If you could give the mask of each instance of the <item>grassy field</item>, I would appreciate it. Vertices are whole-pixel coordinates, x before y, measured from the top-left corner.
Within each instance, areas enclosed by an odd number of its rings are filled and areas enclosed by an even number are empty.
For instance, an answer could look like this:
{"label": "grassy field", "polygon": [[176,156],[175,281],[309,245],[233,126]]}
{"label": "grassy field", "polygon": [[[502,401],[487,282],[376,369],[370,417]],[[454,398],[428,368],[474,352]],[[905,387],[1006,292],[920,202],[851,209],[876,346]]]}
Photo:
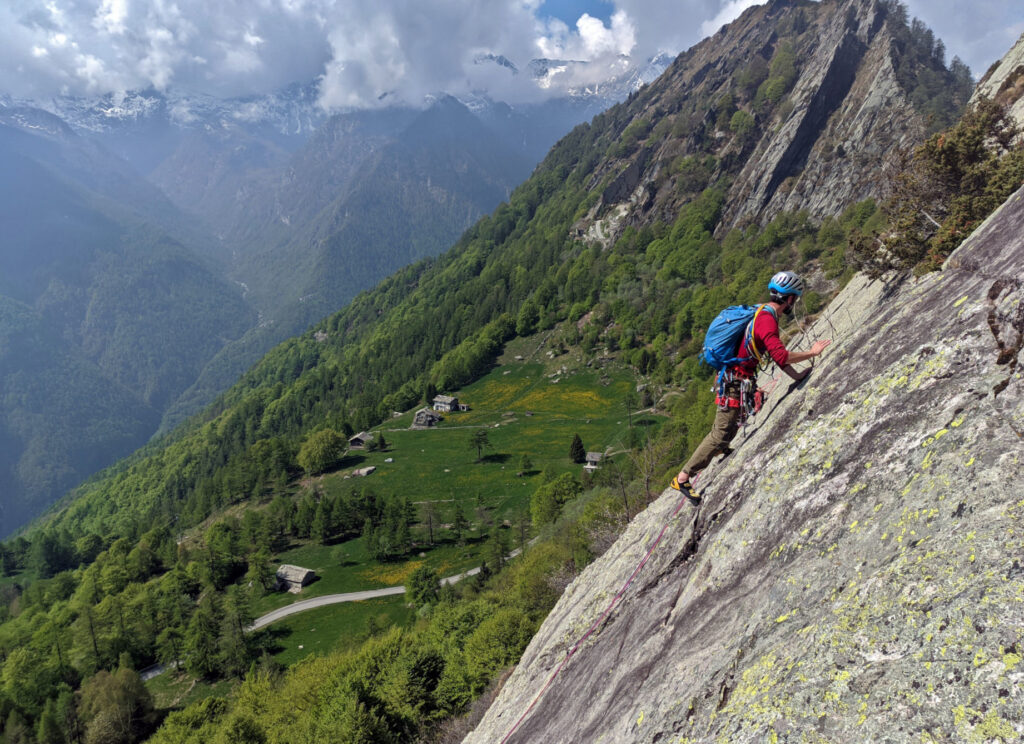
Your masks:
{"label": "grassy field", "polygon": [[371,560],[365,550],[363,537],[334,545],[307,544],[294,547],[275,556],[275,562],[298,565],[315,570],[318,578],[298,595],[283,593],[270,593],[253,604],[254,613],[258,616],[298,600],[327,595],[402,585],[413,571],[424,564],[434,568],[443,576],[453,575],[479,565],[482,547],[479,543],[479,530],[468,532],[466,545],[458,546],[449,538],[438,542],[434,547],[424,546],[415,556],[405,562],[384,564]]}
{"label": "grassy field", "polygon": [[288,667],[311,654],[322,654],[356,647],[373,632],[394,625],[405,625],[411,621],[415,611],[405,605],[404,597],[399,596],[328,606],[314,609],[287,617],[262,632],[266,633],[271,644],[274,660]]}
{"label": "grassy field", "polygon": [[[513,520],[534,489],[540,471],[580,473],[581,467],[570,460],[569,451],[574,434],[579,434],[587,451],[614,452],[623,450],[628,439],[627,415],[622,401],[635,382],[624,373],[584,370],[552,376],[538,363],[515,363],[500,366],[466,389],[453,393],[472,407],[469,412],[445,414],[445,420],[435,428],[411,431],[412,412],[378,427],[390,445],[387,451],[360,454],[357,467],[375,466],[377,470],[365,479],[346,479],[347,471],[325,477],[325,486],[330,489],[369,486],[383,494],[407,494],[414,503],[434,502],[443,521],[449,522],[457,507],[469,516],[477,506],[485,506],[499,519]],[[481,462],[470,438],[482,428],[491,446],[484,450]],[[523,454],[528,457],[533,467],[524,475],[518,475]],[[642,417],[635,417],[634,424],[642,425]]]}
{"label": "grassy field", "polygon": [[[625,451],[629,437],[629,421],[623,401],[637,382],[631,371],[617,365],[586,364],[571,355],[550,358],[540,337],[513,341],[488,374],[463,390],[445,391],[471,407],[471,411],[447,414],[436,428],[410,430],[415,411],[408,411],[376,428],[389,443],[384,451],[350,453],[336,470],[315,479],[308,485],[330,495],[369,487],[381,497],[408,497],[417,510],[419,522],[413,528],[414,552],[408,561],[384,565],[369,559],[362,537],[333,545],[295,544],[273,559],[314,569],[319,579],[297,595],[277,593],[262,597],[253,608],[257,616],[299,599],[403,584],[414,570],[425,563],[445,577],[479,565],[483,557],[482,522],[504,526],[508,549],[517,547],[529,522],[529,498],[541,481],[541,473],[583,472],[568,456],[573,436],[579,434],[586,449],[611,455]],[[295,615],[270,626],[280,637],[278,660],[290,664],[308,653],[324,652],[365,634],[371,616],[385,622],[406,622],[409,612],[400,596],[371,602],[335,605]],[[450,529],[458,509],[472,526],[459,546]],[[489,444],[479,460],[470,437],[485,430]],[[633,413],[632,424],[637,427],[657,426],[661,418]],[[377,470],[367,477],[353,476],[353,470],[373,465]],[[431,545],[426,524],[429,511],[434,522],[434,541]],[[532,464],[526,471],[520,466],[524,454]]]}

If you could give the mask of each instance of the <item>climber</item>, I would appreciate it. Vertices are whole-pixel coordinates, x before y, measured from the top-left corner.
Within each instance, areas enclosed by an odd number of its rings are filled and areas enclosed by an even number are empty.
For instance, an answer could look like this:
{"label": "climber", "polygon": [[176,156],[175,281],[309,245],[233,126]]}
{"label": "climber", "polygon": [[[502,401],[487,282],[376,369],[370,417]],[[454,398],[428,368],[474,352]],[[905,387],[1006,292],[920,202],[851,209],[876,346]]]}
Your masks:
{"label": "climber", "polygon": [[671,487],[681,492],[694,504],[700,504],[701,497],[691,484],[691,478],[705,468],[717,454],[730,454],[729,445],[745,416],[744,399],[753,395],[753,388],[760,361],[765,352],[793,381],[800,382],[810,374],[810,368],[797,372],[792,365],[818,357],[832,340],[818,340],[805,352],[789,352],[779,338],[778,316],[780,312],[789,315],[803,290],[803,279],[791,271],[781,271],[773,276],[768,286],[770,301],[759,307],[742,338],[735,356],[736,362],[725,370],[716,397],[717,411],[712,429],[672,481]]}

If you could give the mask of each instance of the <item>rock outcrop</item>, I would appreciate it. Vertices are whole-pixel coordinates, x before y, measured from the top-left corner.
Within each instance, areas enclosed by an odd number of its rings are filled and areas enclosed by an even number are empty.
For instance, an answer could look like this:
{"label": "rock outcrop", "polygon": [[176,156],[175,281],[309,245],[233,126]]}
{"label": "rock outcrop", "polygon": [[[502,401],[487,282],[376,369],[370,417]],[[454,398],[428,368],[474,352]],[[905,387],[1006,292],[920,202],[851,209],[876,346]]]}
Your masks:
{"label": "rock outcrop", "polygon": [[972,102],[983,95],[1006,105],[1019,126],[1024,127],[1024,36],[1023,34],[1013,48],[997,63],[990,69],[979,83],[972,98]]}
{"label": "rock outcrop", "polygon": [[[906,89],[925,77],[951,93],[946,108],[927,101],[952,121],[970,94],[969,83],[956,78],[931,51],[923,51],[892,4],[871,0],[776,0],[750,9],[716,34],[681,55],[664,75],[633,98],[623,111],[607,113],[622,125],[622,139],[609,150],[628,154],[610,158],[595,174],[593,183],[602,185],[601,198],[577,227],[580,235],[602,235],[605,244],[629,224],[644,225],[655,219],[672,221],[682,205],[711,183],[729,183],[717,235],[752,222],[763,223],[781,212],[805,210],[815,219],[837,215],[854,202],[883,196],[893,155],[924,140],[930,116],[921,109],[923,93]],[[590,230],[595,221],[604,223],[598,231]]]}
{"label": "rock outcrop", "polygon": [[921,140],[925,130],[925,120],[914,109],[897,80],[894,64],[894,41],[886,26],[886,12],[873,0],[850,3],[847,12],[826,14],[815,34],[818,42],[806,52],[799,77],[788,97],[793,110],[758,146],[730,191],[730,207],[723,219],[723,226],[732,227],[746,218],[767,219],[782,211],[808,210],[815,218],[838,214],[845,206],[865,198],[881,196],[884,181],[879,172],[889,167],[888,156]]}
{"label": "rock outcrop", "polygon": [[[617,543],[569,586],[467,744],[503,742],[1008,742],[1024,740],[1024,387],[1024,190],[1015,195],[954,253],[941,272],[887,284],[856,277],[793,347],[805,348],[814,337],[835,339],[808,380],[795,390],[780,381],[732,456],[706,470],[699,483],[706,501],[699,509],[687,505],[673,518],[680,496],[669,490],[637,517]],[[588,637],[539,699],[538,695],[573,645],[609,605],[667,522],[665,537],[600,629]]]}

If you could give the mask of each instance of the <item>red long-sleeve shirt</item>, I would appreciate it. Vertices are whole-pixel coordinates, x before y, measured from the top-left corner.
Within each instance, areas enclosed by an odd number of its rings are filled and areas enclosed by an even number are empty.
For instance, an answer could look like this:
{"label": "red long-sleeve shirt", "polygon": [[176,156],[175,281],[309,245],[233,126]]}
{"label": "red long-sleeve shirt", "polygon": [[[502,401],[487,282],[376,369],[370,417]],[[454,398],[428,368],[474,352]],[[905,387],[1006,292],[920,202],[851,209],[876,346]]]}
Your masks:
{"label": "red long-sleeve shirt", "polygon": [[[777,319],[768,308],[764,308],[756,316],[753,331],[754,342],[758,353],[763,359],[766,354],[781,367],[787,366],[789,353],[779,337],[779,331]],[[737,354],[738,359],[745,360],[729,368],[729,372],[739,378],[750,378],[756,376],[758,363],[748,347],[746,334]]]}

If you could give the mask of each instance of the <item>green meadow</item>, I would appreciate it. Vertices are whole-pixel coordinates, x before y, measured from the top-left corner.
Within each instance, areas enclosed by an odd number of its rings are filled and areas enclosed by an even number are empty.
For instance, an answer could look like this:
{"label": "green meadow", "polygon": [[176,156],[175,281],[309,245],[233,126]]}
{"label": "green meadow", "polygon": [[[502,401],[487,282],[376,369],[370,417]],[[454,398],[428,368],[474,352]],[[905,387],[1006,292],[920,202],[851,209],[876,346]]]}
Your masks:
{"label": "green meadow", "polygon": [[[335,470],[309,481],[309,486],[330,495],[367,487],[383,498],[408,498],[418,515],[413,530],[414,550],[405,562],[379,563],[369,557],[362,537],[335,544],[297,543],[274,556],[274,560],[315,569],[318,579],[297,595],[274,593],[260,599],[254,608],[258,615],[300,599],[404,584],[413,571],[424,564],[446,577],[479,565],[486,558],[484,538],[491,524],[502,530],[509,551],[530,536],[529,500],[545,472],[555,475],[566,472],[582,474],[582,466],[572,462],[569,452],[573,436],[579,434],[587,451],[603,452],[615,462],[627,448],[630,422],[624,402],[638,381],[631,370],[615,363],[586,365],[578,356],[547,357],[536,337],[511,343],[487,375],[460,391],[444,391],[470,407],[470,411],[445,413],[439,425],[425,429],[410,429],[416,409],[402,413],[372,430],[383,434],[387,444],[383,451],[350,451]],[[364,634],[376,622],[408,622],[410,612],[401,596],[368,602],[334,605],[290,616],[270,626],[277,660],[288,665],[310,653],[323,653]],[[663,418],[633,412],[631,425],[643,429],[658,425]],[[451,530],[458,509],[469,524],[460,545]],[[489,444],[479,457],[471,437],[484,430]],[[375,472],[359,477],[353,471],[373,465]],[[531,467],[521,468],[524,454]]]}
{"label": "green meadow", "polygon": [[406,605],[403,595],[377,599],[326,606],[289,616],[275,623],[266,631],[275,650],[273,659],[285,666],[289,666],[312,654],[322,655],[335,651],[355,648],[370,635],[393,625],[406,625],[414,616],[414,611]]}

